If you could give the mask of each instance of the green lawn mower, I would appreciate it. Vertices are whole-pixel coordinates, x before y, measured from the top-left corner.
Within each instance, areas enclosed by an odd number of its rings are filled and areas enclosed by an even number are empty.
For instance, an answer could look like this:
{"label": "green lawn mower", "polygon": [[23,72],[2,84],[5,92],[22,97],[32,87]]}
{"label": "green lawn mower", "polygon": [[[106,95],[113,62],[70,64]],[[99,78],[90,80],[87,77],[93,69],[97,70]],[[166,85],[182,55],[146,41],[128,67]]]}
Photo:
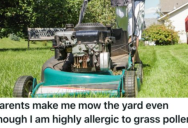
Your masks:
{"label": "green lawn mower", "polygon": [[[136,51],[135,42],[134,37],[130,43],[128,43],[127,28],[128,24],[127,15],[121,16],[116,15],[116,19],[118,28],[114,29],[109,25],[105,26],[100,23],[82,23],[88,2],[88,0],[84,0],[80,13],[78,24],[75,27],[71,24],[67,24],[65,29],[43,29],[35,28],[29,29],[29,40],[50,40],[50,35],[54,37],[52,39],[53,44],[54,56],[44,63],[41,74],[41,82],[37,84],[37,80],[31,76],[20,76],[14,86],[13,95],[15,97],[56,97],[71,96],[69,97],[85,96],[91,94],[100,94],[109,95],[109,97],[136,97],[138,92],[140,89],[143,78],[142,64]],[[112,6],[122,11],[126,14],[127,5],[125,0],[112,0]],[[132,64],[132,57],[135,55],[136,60]],[[120,71],[119,75],[117,72]]]}

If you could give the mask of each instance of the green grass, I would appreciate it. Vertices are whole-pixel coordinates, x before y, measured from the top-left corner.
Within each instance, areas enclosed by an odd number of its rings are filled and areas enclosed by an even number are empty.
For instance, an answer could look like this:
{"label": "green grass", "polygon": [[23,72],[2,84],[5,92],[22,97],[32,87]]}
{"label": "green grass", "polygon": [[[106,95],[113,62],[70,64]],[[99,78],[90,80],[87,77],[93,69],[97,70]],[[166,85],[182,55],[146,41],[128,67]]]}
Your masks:
{"label": "green grass", "polygon": [[[188,97],[188,45],[182,44],[184,45],[164,46],[145,46],[147,47],[142,46],[139,48],[140,56],[144,64],[144,81],[140,91],[137,97]],[[12,97],[13,88],[17,78],[23,75],[31,75],[39,80],[40,80],[40,76],[41,70],[43,63],[51,57],[54,53],[49,50],[27,50],[25,51],[12,51],[0,52],[0,97]],[[103,96],[97,96],[100,97],[105,97]]]}
{"label": "green grass", "polygon": [[150,47],[152,46],[145,47],[141,47],[139,51],[141,52],[140,56],[145,66],[144,67],[144,82],[140,91],[138,97],[188,97],[188,50],[188,45],[183,44],[183,45],[164,46],[160,46]]}
{"label": "green grass", "polygon": [[53,52],[49,50],[29,50],[25,51],[12,51],[0,52],[0,93],[0,97],[12,97],[13,87],[18,77],[25,75],[30,75],[36,78],[38,79],[36,80],[40,80],[40,74],[43,63],[49,58],[53,56]]}
{"label": "green grass", "polygon": [[[4,38],[0,39],[0,49],[9,48],[27,48],[28,46],[28,42],[23,39],[20,39],[20,41],[14,41],[8,38]],[[43,43],[45,43],[40,41],[36,42],[36,44],[32,44],[30,41],[30,48],[38,48],[43,47],[41,48],[46,47],[51,47],[52,45],[52,43],[50,42],[47,43],[47,46],[44,46]]]}

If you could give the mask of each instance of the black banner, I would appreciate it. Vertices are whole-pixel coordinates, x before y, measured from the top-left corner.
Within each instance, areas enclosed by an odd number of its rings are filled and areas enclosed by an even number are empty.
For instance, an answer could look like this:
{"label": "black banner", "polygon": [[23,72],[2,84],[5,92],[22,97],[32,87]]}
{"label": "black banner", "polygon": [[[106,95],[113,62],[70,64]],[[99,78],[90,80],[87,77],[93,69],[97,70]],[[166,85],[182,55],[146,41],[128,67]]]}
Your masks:
{"label": "black banner", "polygon": [[28,32],[29,40],[53,40],[54,38],[55,33],[58,32],[62,32],[65,30],[62,28],[28,28]]}

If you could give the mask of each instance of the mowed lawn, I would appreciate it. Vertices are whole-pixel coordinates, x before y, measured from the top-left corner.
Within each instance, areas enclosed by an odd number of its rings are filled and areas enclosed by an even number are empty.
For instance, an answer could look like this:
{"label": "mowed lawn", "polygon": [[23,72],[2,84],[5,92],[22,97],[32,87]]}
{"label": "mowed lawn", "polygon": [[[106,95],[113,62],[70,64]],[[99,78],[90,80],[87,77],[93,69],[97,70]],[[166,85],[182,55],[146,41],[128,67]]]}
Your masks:
{"label": "mowed lawn", "polygon": [[[162,46],[143,46],[139,47],[140,57],[144,64],[144,82],[142,86],[141,90],[138,95],[138,97],[188,97],[188,45],[182,44],[184,45]],[[0,97],[12,97],[13,88],[17,78],[23,75],[31,75],[39,80],[40,80],[41,68],[44,62],[54,54],[51,50],[28,50],[26,51],[8,51],[0,52]]]}
{"label": "mowed lawn", "polygon": [[140,56],[144,64],[144,82],[142,86],[141,90],[138,96],[139,97],[188,97],[188,45],[184,44],[180,44],[182,45],[167,46],[141,47],[139,51],[140,51]]}

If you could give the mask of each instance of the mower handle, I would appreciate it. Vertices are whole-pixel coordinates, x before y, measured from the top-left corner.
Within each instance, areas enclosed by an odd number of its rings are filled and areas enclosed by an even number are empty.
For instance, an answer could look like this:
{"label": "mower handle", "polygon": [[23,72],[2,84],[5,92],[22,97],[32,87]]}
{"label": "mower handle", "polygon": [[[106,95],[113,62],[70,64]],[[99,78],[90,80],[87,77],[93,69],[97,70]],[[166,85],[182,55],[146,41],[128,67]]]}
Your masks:
{"label": "mower handle", "polygon": [[82,6],[80,13],[79,20],[78,24],[80,24],[82,21],[84,17],[85,12],[87,7],[88,2],[92,1],[90,0],[84,0]]}

